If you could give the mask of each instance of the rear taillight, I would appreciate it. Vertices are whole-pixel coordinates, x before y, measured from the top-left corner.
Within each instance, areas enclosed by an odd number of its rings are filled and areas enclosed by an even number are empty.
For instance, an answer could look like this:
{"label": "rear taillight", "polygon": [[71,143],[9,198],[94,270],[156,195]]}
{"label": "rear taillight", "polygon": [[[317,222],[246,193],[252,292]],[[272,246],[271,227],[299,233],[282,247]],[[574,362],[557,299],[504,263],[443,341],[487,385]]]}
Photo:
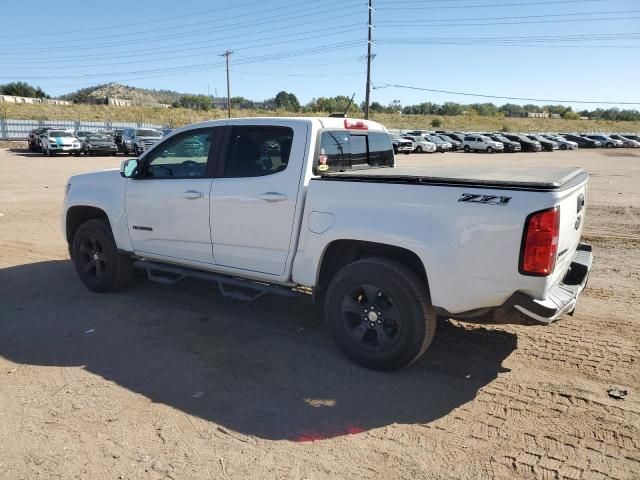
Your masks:
{"label": "rear taillight", "polygon": [[560,209],[558,206],[553,208],[531,214],[526,221],[521,250],[519,268],[519,272],[524,275],[539,276],[549,276],[553,271],[555,266],[558,247],[560,223]]}

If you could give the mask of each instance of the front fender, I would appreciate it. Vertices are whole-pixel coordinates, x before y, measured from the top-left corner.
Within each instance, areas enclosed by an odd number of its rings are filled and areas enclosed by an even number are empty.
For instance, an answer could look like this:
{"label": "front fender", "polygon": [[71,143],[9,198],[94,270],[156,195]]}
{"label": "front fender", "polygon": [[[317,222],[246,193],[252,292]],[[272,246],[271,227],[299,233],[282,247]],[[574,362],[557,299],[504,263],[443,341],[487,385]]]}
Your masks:
{"label": "front fender", "polygon": [[90,207],[102,210],[109,220],[116,244],[119,249],[127,251],[133,251],[132,245],[128,230],[125,203],[127,179],[123,178],[117,169],[108,171],[97,172],[71,177],[68,182],[71,186],[65,198],[62,219],[62,227],[66,238],[67,212],[74,207]]}

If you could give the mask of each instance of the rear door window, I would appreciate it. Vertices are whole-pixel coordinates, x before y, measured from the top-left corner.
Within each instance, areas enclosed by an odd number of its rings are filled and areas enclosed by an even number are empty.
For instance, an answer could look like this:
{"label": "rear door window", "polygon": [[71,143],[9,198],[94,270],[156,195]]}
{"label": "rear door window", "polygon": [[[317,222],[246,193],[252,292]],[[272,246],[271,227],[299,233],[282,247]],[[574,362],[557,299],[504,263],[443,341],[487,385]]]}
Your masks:
{"label": "rear door window", "polygon": [[331,171],[343,171],[354,168],[363,168],[389,166],[394,166],[393,146],[388,134],[383,132],[354,133],[344,130],[324,131],[321,136],[321,142],[315,172],[324,173]]}

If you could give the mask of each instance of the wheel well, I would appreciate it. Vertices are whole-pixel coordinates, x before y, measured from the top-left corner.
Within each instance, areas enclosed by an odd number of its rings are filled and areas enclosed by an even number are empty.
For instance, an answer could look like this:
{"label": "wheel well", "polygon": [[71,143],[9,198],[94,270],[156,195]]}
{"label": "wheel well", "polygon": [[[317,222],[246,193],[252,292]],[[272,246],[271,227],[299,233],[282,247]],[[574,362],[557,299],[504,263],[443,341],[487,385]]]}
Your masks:
{"label": "wheel well", "polygon": [[73,239],[79,227],[88,220],[93,219],[104,219],[109,224],[108,218],[105,212],[99,208],[87,206],[74,206],[67,211],[66,220],[66,237],[69,245],[73,244]]}
{"label": "wheel well", "polygon": [[427,292],[429,296],[428,280],[425,268],[419,257],[412,251],[400,247],[372,242],[351,240],[337,240],[328,245],[323,255],[317,282],[314,291],[314,298],[317,303],[322,301],[326,290],[331,280],[342,268],[348,264],[361,259],[371,257],[382,257],[398,261],[406,266],[416,274],[423,281],[427,288]]}

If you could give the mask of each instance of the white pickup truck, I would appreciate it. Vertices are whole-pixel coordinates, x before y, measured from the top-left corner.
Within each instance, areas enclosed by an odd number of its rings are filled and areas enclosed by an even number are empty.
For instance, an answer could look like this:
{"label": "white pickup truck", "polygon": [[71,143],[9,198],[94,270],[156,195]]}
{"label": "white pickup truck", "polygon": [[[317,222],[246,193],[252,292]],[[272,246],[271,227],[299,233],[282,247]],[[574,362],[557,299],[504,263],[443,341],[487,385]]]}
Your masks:
{"label": "white pickup truck", "polygon": [[592,261],[591,247],[580,242],[585,212],[587,174],[580,169],[551,169],[468,167],[395,167],[391,140],[384,127],[374,122],[339,118],[249,118],[207,122],[179,129],[136,159],[125,160],[119,170],[83,174],[69,178],[61,225],[80,279],[94,292],[107,292],[125,287],[135,266],[146,270],[150,279],[169,284],[190,276],[217,282],[223,294],[251,300],[269,292],[289,295],[312,292],[314,301],[323,303],[329,325],[340,348],[353,360],[371,369],[392,370],[411,364],[426,350],[434,336],[437,316],[474,321],[478,319],[511,322],[524,318],[533,323],[548,323],[574,310],[578,295],[585,286]]}

